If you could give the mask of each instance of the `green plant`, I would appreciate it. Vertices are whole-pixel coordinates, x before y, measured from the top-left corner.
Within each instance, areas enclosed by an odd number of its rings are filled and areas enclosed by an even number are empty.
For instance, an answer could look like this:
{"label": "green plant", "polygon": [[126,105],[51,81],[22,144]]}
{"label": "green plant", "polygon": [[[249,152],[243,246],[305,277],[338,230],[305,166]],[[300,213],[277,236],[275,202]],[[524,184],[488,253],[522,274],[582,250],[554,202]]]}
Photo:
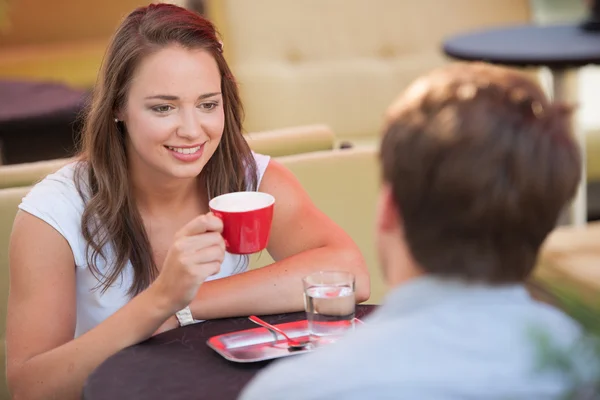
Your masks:
{"label": "green plant", "polygon": [[545,333],[540,331],[534,332],[534,337],[539,346],[540,354],[540,364],[542,369],[558,372],[568,380],[570,388],[563,399],[568,400],[600,400],[600,292],[597,296],[583,298],[578,291],[573,288],[557,282],[546,282],[544,286],[546,291],[551,294],[555,304],[580,324],[584,332],[583,338],[570,349],[563,349],[555,345]]}

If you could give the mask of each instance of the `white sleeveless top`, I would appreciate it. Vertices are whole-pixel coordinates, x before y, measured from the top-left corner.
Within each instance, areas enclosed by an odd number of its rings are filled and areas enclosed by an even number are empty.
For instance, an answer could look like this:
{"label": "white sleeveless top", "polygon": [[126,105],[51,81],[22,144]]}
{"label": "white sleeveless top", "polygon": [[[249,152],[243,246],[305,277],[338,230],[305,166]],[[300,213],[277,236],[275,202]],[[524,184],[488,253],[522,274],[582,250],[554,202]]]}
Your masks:
{"label": "white sleeveless top", "polygon": [[[129,261],[121,276],[103,294],[101,288],[97,288],[99,282],[88,267],[86,256],[87,244],[82,235],[81,224],[84,202],[77,190],[74,180],[74,174],[77,161],[65,166],[55,173],[49,175],[35,186],[23,199],[18,208],[43,220],[59,232],[67,241],[73,253],[76,268],[77,316],[75,338],[91,329],[115,312],[129,301],[130,297],[127,293],[133,281],[133,270]],[[248,267],[246,257],[226,253],[219,273],[207,279],[210,280],[222,278],[246,271]],[[257,167],[258,183],[260,183],[270,160],[269,156],[254,154]],[[103,251],[111,265],[114,255],[111,246],[107,245]],[[101,273],[106,272],[107,264],[98,256],[98,268]]]}

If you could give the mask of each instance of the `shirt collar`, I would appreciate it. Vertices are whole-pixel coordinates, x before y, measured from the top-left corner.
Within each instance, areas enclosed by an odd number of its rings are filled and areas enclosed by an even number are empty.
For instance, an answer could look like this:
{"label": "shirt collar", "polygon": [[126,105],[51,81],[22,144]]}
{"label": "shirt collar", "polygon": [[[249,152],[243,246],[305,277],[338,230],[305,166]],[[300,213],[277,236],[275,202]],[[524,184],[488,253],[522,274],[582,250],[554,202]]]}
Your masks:
{"label": "shirt collar", "polygon": [[373,319],[384,316],[387,320],[392,316],[400,316],[419,311],[440,304],[446,304],[452,302],[486,303],[505,304],[513,302],[526,302],[532,300],[523,284],[490,285],[478,283],[471,283],[459,280],[426,275],[414,278],[392,289],[385,298],[383,304],[373,315]]}

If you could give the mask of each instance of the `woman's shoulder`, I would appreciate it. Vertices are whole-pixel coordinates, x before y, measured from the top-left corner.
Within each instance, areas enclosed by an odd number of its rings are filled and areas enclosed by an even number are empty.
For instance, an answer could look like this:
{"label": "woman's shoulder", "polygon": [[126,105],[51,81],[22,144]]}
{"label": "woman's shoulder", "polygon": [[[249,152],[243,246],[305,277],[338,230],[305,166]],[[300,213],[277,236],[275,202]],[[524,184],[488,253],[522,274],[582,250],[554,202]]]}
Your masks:
{"label": "woman's shoulder", "polygon": [[[22,200],[18,207],[23,211],[38,218],[51,226],[67,240],[74,253],[75,258],[78,263],[82,262],[77,251],[82,246],[83,240],[81,234],[81,220],[85,207],[85,202],[79,189],[81,187],[84,195],[87,187],[87,162],[77,161],[66,165],[57,171],[50,174],[34,186]],[[80,175],[81,181],[79,185],[78,179]]]}
{"label": "woman's shoulder", "polygon": [[38,198],[41,200],[49,200],[41,198],[44,196],[49,195],[59,195],[63,198],[73,198],[73,200],[81,200],[80,190],[85,194],[87,191],[87,162],[83,161],[75,161],[65,165],[55,172],[48,175],[39,182],[33,186],[26,199],[34,200]]}
{"label": "woman's shoulder", "polygon": [[[47,222],[61,232],[68,226],[76,223],[78,227],[85,205],[82,195],[86,194],[87,163],[79,160],[64,166],[55,172],[50,174],[33,186],[20,203],[18,208]],[[79,185],[78,177],[82,177]]]}

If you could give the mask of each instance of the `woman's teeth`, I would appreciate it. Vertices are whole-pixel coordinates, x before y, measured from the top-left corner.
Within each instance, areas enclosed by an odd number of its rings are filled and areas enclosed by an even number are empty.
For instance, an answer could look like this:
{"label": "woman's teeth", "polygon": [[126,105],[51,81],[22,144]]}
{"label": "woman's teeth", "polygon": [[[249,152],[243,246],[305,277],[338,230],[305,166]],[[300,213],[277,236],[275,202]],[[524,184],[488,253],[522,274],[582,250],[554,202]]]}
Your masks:
{"label": "woman's teeth", "polygon": [[180,148],[168,146],[166,146],[168,149],[182,154],[192,154],[200,150],[201,146],[197,146],[192,148]]}

